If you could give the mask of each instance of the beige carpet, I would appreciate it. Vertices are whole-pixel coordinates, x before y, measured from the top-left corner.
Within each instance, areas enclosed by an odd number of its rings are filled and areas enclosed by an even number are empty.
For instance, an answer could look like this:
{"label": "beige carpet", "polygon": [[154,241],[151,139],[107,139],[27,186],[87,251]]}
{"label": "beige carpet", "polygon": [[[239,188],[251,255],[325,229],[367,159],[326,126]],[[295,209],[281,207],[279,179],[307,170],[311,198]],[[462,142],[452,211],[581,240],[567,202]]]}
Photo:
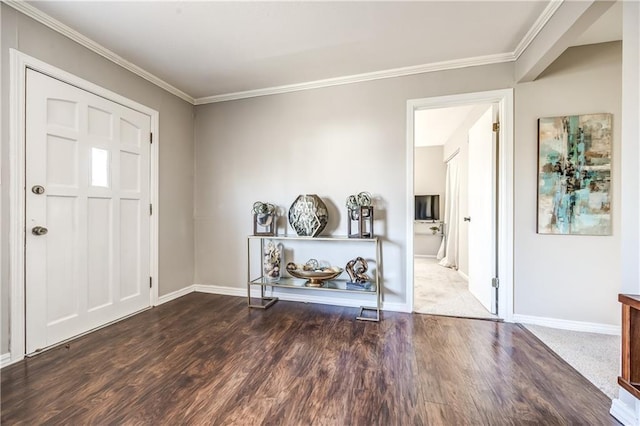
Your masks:
{"label": "beige carpet", "polygon": [[496,319],[497,317],[486,310],[478,300],[469,292],[467,283],[457,271],[440,266],[435,258],[426,258],[414,257],[414,311],[419,313],[439,315],[456,316],[474,318],[481,318]]}
{"label": "beige carpet", "polygon": [[563,330],[533,325],[524,325],[552,350],[612,399],[617,398],[618,392],[617,377],[620,371],[621,349],[621,340],[619,336]]}

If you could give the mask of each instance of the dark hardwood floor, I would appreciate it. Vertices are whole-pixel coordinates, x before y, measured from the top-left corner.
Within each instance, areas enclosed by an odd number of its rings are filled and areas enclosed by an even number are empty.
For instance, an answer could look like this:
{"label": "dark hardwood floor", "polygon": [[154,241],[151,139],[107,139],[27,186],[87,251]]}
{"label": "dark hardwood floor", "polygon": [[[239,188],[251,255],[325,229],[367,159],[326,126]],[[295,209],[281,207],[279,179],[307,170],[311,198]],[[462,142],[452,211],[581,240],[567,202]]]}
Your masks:
{"label": "dark hardwood floor", "polygon": [[243,298],[194,293],[77,339],[69,343],[1,370],[1,424],[95,424],[338,425],[540,425],[612,425],[618,423],[608,413],[611,400],[555,355],[519,325],[485,321],[384,312],[381,323],[355,321],[356,309],[280,301],[267,311],[249,310]]}

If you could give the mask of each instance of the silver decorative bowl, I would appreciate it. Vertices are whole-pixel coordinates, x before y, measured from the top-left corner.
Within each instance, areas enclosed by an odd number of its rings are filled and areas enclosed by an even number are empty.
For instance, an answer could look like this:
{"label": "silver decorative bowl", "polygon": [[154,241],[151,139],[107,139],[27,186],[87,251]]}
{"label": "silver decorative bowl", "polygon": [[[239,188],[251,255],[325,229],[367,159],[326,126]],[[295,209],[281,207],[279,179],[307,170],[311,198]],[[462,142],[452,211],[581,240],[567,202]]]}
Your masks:
{"label": "silver decorative bowl", "polygon": [[324,281],[333,279],[340,275],[343,271],[343,269],[338,267],[334,267],[312,270],[307,270],[303,269],[303,265],[288,264],[286,269],[289,274],[296,278],[305,279],[309,281],[305,284],[310,287],[321,287]]}

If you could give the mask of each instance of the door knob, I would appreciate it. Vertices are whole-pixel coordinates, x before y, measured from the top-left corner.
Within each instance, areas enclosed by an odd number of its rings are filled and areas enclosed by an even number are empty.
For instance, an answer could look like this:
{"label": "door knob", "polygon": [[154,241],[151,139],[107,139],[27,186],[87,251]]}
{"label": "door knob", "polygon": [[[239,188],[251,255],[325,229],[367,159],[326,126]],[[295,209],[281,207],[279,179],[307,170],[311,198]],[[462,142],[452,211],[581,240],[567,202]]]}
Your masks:
{"label": "door knob", "polygon": [[471,218],[469,217],[465,217],[462,219],[466,222],[470,222],[471,220]]}
{"label": "door knob", "polygon": [[44,235],[48,233],[48,229],[45,227],[40,226],[36,226],[32,228],[32,234],[33,234],[37,236]]}

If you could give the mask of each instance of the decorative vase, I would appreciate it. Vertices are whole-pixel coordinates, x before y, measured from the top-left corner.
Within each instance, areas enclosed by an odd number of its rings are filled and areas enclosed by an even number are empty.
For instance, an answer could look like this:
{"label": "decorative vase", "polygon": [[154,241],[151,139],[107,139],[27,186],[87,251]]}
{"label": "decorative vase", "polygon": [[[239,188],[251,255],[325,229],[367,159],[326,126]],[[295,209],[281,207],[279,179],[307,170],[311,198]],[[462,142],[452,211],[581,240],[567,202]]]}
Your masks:
{"label": "decorative vase", "polygon": [[269,227],[272,222],[273,218],[273,214],[269,213],[261,213],[256,215],[256,220],[259,225],[263,227]]}
{"label": "decorative vase", "polygon": [[257,201],[253,205],[252,212],[253,210],[253,227],[254,235],[272,236],[276,234],[275,224],[276,226],[276,208],[274,204]]}
{"label": "decorative vase", "polygon": [[281,267],[283,248],[282,243],[276,244],[272,241],[268,241],[264,246],[263,261],[263,277],[268,281],[274,282],[279,280],[281,276]]}
{"label": "decorative vase", "polygon": [[[348,214],[349,218],[348,225],[348,236],[351,238],[373,238],[373,206],[360,206],[356,208],[348,208]],[[351,232],[353,228],[355,228],[355,232]]]}
{"label": "decorative vase", "polygon": [[361,214],[362,212],[362,217],[365,218],[369,217],[369,216],[372,211],[369,206],[364,208],[358,207],[352,208],[348,208],[349,215],[351,219],[352,220],[357,221],[361,219],[360,213]]}
{"label": "decorative vase", "polygon": [[[354,194],[347,197],[346,204],[349,221],[348,222],[348,236],[351,238],[373,238],[373,210],[371,194],[363,191],[357,194]],[[357,232],[352,234],[352,222],[355,222]]]}
{"label": "decorative vase", "polygon": [[314,194],[307,194],[305,195],[299,195],[290,207],[288,216],[290,224],[299,236],[309,236],[314,237],[320,234],[326,226],[328,222],[328,211],[326,206],[318,195]]}

